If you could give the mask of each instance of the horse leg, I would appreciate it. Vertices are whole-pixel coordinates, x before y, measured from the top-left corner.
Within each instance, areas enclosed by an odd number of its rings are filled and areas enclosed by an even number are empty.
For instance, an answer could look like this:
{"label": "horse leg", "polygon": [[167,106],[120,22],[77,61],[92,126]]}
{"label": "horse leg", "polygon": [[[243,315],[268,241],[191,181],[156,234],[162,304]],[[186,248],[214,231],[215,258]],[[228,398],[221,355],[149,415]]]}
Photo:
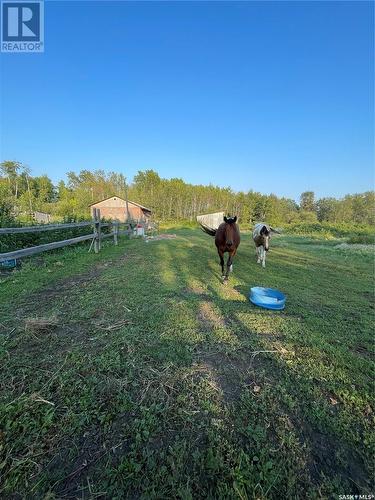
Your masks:
{"label": "horse leg", "polygon": [[218,252],[220,259],[220,263],[222,271],[222,277],[224,277],[224,252],[219,249],[218,248]]}
{"label": "horse leg", "polygon": [[261,247],[256,247],[257,261],[258,265],[261,261],[260,251]]}
{"label": "horse leg", "polygon": [[230,261],[231,259],[229,270],[231,272],[233,272],[233,258],[236,254],[237,250],[236,247],[230,255]]}
{"label": "horse leg", "polygon": [[226,274],[224,280],[227,281],[229,276],[229,271],[230,273],[232,269],[233,257],[235,253],[235,251],[231,252],[229,252],[229,256],[227,261],[227,265]]}

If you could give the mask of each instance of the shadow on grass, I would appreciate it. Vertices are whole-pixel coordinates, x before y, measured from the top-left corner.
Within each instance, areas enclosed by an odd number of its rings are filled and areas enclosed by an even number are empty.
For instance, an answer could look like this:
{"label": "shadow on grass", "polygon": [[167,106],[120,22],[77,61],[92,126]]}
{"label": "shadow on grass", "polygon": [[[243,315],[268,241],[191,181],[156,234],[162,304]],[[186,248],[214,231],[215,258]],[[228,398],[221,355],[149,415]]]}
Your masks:
{"label": "shadow on grass", "polygon": [[[216,270],[219,274],[219,265],[215,265],[216,255],[212,244],[212,253],[202,246],[193,246],[189,256],[182,252],[177,252],[167,248],[168,262],[175,270],[175,274],[180,277],[179,285],[188,288],[197,283],[202,290],[206,290],[205,295],[197,294],[209,306],[210,312],[198,326],[205,328],[216,334],[213,345],[209,342],[197,353],[198,359],[205,359],[205,355],[210,357],[212,349],[219,349],[219,362],[215,365],[217,370],[226,372],[224,352],[234,369],[243,374],[246,363],[254,368],[253,357],[255,351],[262,355],[256,366],[261,367],[262,377],[269,380],[278,387],[282,398],[275,398],[293,423],[295,432],[302,446],[306,443],[311,451],[307,467],[313,481],[317,484],[327,477],[342,484],[346,484],[358,493],[371,490],[369,476],[366,471],[367,452],[359,447],[358,452],[354,452],[350,434],[344,436],[342,426],[350,424],[343,408],[341,421],[329,405],[327,394],[323,383],[316,391],[316,382],[307,368],[297,371],[303,364],[291,362],[287,355],[290,347],[294,356],[299,331],[305,329],[305,333],[311,333],[303,320],[304,302],[290,314],[286,311],[282,313],[254,309],[247,299],[248,285],[242,284],[247,280],[249,275],[262,277],[264,281],[268,280],[283,281],[287,275],[290,280],[290,269],[298,277],[303,278],[319,261],[309,256],[300,256],[296,259],[296,252],[293,252],[293,261],[283,265],[283,259],[278,259],[276,273],[274,269],[271,277],[264,278],[265,271],[256,266],[255,261],[249,261],[244,265],[243,259],[235,259],[235,283],[238,279],[243,282],[234,286],[232,290],[239,294],[240,298],[232,299],[230,290],[231,284],[221,285],[221,289],[207,284],[207,278]],[[280,336],[263,326],[249,328],[240,315],[252,316],[257,320],[266,318],[268,324],[275,322],[281,325],[286,348],[280,343]],[[222,334],[217,345],[217,332],[223,329],[231,330],[231,336],[236,342],[224,342]],[[209,275],[202,276],[200,269],[188,265],[198,257],[202,267],[209,271]],[[200,302],[192,300],[198,320],[200,316]],[[221,388],[223,393],[228,392],[227,382]],[[305,264],[300,271],[296,269],[299,265],[296,260]],[[296,315],[300,313],[302,320],[296,325]],[[329,327],[329,313],[323,318]],[[323,356],[320,362],[333,362]],[[303,289],[314,287],[311,281]],[[263,365],[259,361],[263,356],[266,360]],[[304,404],[296,412],[301,400]],[[235,384],[244,378],[240,375]],[[319,341],[323,346],[327,339]],[[308,302],[308,296],[303,299]],[[340,311],[344,316],[346,311]],[[298,297],[298,293],[293,298]]]}
{"label": "shadow on grass", "polygon": [[[260,497],[297,497],[301,491],[319,492],[327,496],[344,491],[361,493],[370,491],[366,451],[360,444],[364,424],[356,413],[351,415],[341,400],[332,407],[329,397],[340,399],[334,391],[344,388],[353,365],[336,364],[337,347],[330,349],[332,311],[324,310],[317,320],[320,294],[329,294],[333,303],[340,293],[325,276],[317,258],[294,251],[276,251],[270,254],[266,270],[257,265],[249,239],[245,238],[234,262],[234,271],[227,285],[221,285],[219,261],[212,238],[183,230],[176,239],[145,244],[141,241],[128,242],[125,258],[117,256],[92,282],[81,281],[73,294],[62,287],[43,307],[47,310],[64,312],[66,323],[74,321],[80,325],[79,335],[66,333],[64,351],[55,348],[63,339],[48,337],[40,340],[33,356],[36,361],[29,371],[23,367],[27,354],[12,362],[7,381],[10,388],[18,376],[20,395],[26,389],[55,404],[30,405],[30,399],[21,399],[19,406],[10,404],[9,417],[21,425],[11,431],[22,438],[13,443],[15,453],[21,454],[26,444],[41,441],[45,454],[41,466],[31,445],[17,468],[18,477],[35,477],[32,492],[52,492],[60,497],[88,496],[105,491],[105,496],[146,497],[181,496],[227,498],[252,496],[255,490]],[[285,312],[262,311],[248,302],[247,294],[252,283],[285,288],[289,301]],[[345,315],[336,304],[334,310],[341,328]],[[35,422],[30,426],[23,425],[19,415],[28,415]],[[15,353],[21,353],[23,347],[14,345]],[[110,330],[117,323],[125,325]]]}

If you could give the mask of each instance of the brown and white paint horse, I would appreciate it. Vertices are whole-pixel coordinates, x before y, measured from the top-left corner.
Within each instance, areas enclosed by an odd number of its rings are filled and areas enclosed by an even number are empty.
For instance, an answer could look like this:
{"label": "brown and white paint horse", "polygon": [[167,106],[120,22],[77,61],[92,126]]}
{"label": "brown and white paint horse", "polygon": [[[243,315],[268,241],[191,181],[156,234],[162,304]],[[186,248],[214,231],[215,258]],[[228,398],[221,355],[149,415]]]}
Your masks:
{"label": "brown and white paint horse", "polygon": [[[235,255],[240,242],[240,233],[239,228],[236,222],[238,217],[234,216],[235,217],[224,217],[224,222],[220,224],[216,230],[200,224],[203,230],[208,234],[215,237],[215,243],[219,255],[222,272],[222,277],[225,283],[228,281],[229,274],[233,269],[233,258]],[[229,256],[226,265],[226,272],[224,275],[224,253],[229,252]]]}
{"label": "brown and white paint horse", "polygon": [[266,257],[266,253],[269,249],[269,243],[272,233],[280,234],[278,231],[267,225],[263,223],[259,223],[254,226],[253,233],[253,239],[256,247],[257,259],[257,263],[261,263],[262,267],[265,268]]}

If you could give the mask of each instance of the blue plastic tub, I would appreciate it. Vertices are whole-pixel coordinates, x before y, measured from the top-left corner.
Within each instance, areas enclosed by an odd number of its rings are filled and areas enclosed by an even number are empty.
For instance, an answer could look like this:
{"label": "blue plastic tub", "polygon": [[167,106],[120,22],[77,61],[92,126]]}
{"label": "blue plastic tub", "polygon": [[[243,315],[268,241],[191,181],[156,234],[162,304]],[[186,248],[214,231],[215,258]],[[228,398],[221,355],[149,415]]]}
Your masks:
{"label": "blue plastic tub", "polygon": [[281,310],[285,308],[286,296],[281,292],[275,289],[270,288],[256,287],[252,287],[250,290],[249,299],[252,303],[256,305],[267,309],[276,310]]}

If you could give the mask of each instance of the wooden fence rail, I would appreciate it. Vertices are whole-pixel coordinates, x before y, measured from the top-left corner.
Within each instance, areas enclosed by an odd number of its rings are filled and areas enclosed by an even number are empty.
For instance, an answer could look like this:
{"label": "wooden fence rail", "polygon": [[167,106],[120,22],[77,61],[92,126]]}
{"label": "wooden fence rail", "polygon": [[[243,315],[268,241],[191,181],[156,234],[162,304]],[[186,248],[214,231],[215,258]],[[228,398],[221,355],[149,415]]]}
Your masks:
{"label": "wooden fence rail", "polygon": [[94,235],[90,234],[65,240],[54,242],[14,251],[0,254],[0,263],[4,261],[12,259],[16,259],[30,256],[36,254],[70,245],[78,243],[87,240],[92,239]]}
{"label": "wooden fence rail", "polygon": [[[8,228],[0,228],[0,235],[5,234],[28,233],[42,232],[44,231],[65,229],[74,228],[78,228],[88,226],[92,226],[94,222],[82,222],[78,223],[54,224],[47,224],[31,226],[20,227]],[[101,227],[107,227],[111,225],[111,223],[101,223]]]}
{"label": "wooden fence rail", "polygon": [[0,235],[3,234],[30,233],[39,232],[53,230],[65,229],[83,227],[88,226],[92,226],[92,222],[81,222],[79,223],[53,224],[49,224],[34,226],[23,227],[5,228],[0,228]]}
{"label": "wooden fence rail", "polygon": [[[89,250],[94,246],[95,253],[99,253],[101,246],[101,240],[112,237],[115,245],[118,245],[118,236],[124,234],[130,235],[132,231],[131,224],[117,221],[106,223],[101,222],[99,209],[94,209],[93,218],[93,222],[85,222],[61,224],[50,224],[35,226],[11,228],[0,228],[0,235],[6,234],[29,233],[52,230],[66,229],[90,226],[93,226],[94,230],[93,233],[64,240],[49,243],[0,254],[0,263],[13,259],[17,259],[30,256],[47,251],[82,242],[88,240],[92,240]],[[102,227],[110,227],[110,233],[102,233]],[[119,230],[120,224],[127,226],[127,230]]]}

